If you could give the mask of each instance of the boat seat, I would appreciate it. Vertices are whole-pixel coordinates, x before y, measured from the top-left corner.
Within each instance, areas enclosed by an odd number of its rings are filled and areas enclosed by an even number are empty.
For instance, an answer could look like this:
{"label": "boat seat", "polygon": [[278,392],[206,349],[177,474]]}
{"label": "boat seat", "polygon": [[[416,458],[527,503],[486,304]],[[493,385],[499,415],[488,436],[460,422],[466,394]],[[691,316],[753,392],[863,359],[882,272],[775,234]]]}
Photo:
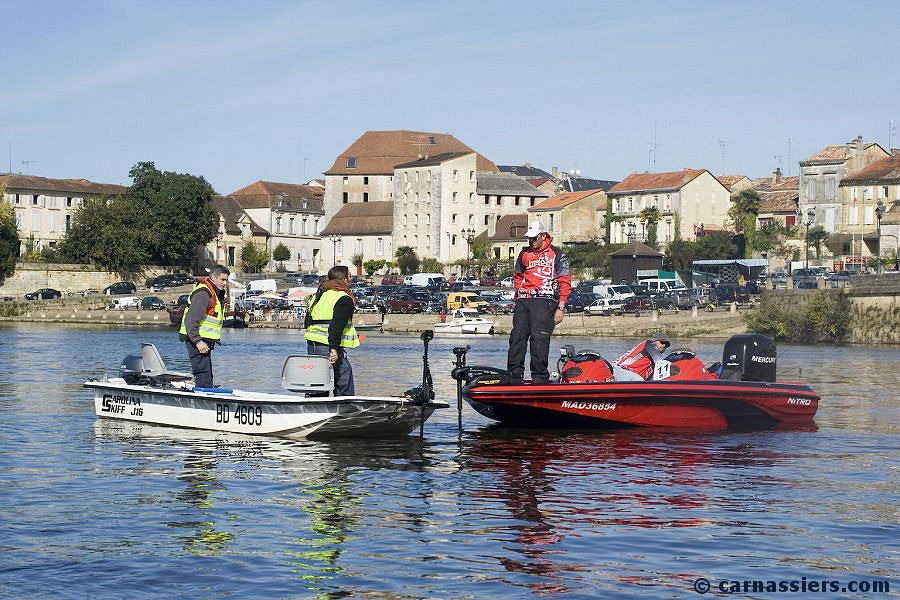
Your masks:
{"label": "boat seat", "polygon": [[334,390],[333,370],[327,356],[313,355],[290,355],[285,360],[282,371],[281,387],[292,392],[318,393],[326,395]]}
{"label": "boat seat", "polygon": [[154,344],[150,343],[142,343],[141,371],[141,375],[150,378],[163,379],[172,381],[179,380],[188,380],[193,378],[193,374],[179,372],[169,371]]}

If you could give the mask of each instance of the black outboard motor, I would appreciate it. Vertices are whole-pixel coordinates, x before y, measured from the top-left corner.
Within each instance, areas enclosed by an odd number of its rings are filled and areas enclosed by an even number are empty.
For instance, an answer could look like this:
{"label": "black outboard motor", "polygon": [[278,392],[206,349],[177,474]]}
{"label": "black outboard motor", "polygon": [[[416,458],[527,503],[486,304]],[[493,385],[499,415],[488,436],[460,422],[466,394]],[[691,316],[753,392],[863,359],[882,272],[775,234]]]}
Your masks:
{"label": "black outboard motor", "polygon": [[143,360],[141,355],[126,355],[123,359],[118,372],[119,377],[123,378],[128,384],[133,384],[140,380],[142,376],[143,366]]}
{"label": "black outboard motor", "polygon": [[726,343],[724,347],[720,379],[735,381],[749,381],[776,382],[776,347],[774,342],[771,338],[757,334],[742,334],[732,336]]}

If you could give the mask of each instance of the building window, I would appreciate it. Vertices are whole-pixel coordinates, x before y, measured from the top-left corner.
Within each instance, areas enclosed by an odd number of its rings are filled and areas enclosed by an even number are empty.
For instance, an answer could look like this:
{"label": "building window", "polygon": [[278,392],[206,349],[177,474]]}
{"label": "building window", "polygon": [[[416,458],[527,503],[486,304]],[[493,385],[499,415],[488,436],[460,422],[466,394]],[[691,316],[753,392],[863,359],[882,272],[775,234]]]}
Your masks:
{"label": "building window", "polygon": [[65,231],[69,231],[71,223],[71,215],[67,214],[65,216]]}
{"label": "building window", "polygon": [[336,247],[337,253],[338,255],[343,256],[344,254],[344,243],[343,239],[340,239],[337,243]]}
{"label": "building window", "polygon": [[369,194],[368,192],[364,192],[363,195],[363,202],[368,202],[369,200]]}
{"label": "building window", "polygon": [[49,212],[49,231],[51,232],[55,232],[56,230],[57,218],[57,213],[55,213],[51,212],[50,214]]}
{"label": "building window", "polygon": [[280,234],[281,232],[282,234],[282,220],[279,216],[277,219],[276,217],[276,233]]}
{"label": "building window", "polygon": [[835,178],[827,178],[826,181],[826,200],[835,200]]}
{"label": "building window", "polygon": [[364,176],[363,179],[363,183],[364,185],[368,185],[369,183],[369,178],[368,176]]}
{"label": "building window", "polygon": [[469,172],[469,180],[470,182],[474,182],[475,180],[475,171],[473,170]]}
{"label": "building window", "polygon": [[384,239],[380,237],[376,239],[376,255],[381,256],[385,255],[384,254]]}
{"label": "building window", "polygon": [[470,203],[474,203],[475,199],[475,193],[473,192],[472,191],[469,195],[469,199]]}
{"label": "building window", "polygon": [[457,242],[457,235],[453,234],[451,237],[451,245],[455,246]]}
{"label": "building window", "polygon": [[403,226],[406,227],[408,223],[408,215],[404,214],[403,217]]}
{"label": "building window", "polygon": [[484,224],[485,226],[489,225],[490,217],[490,215],[485,215],[484,218]]}
{"label": "building window", "polygon": [[426,214],[426,225],[430,226],[431,222],[431,217],[430,213],[428,214]]}
{"label": "building window", "polygon": [[347,157],[346,162],[346,167],[349,168],[356,168],[357,164],[357,160],[356,157]]}
{"label": "building window", "polygon": [[419,217],[418,213],[414,215],[414,223],[416,227],[418,226],[419,222]]}
{"label": "building window", "polygon": [[864,206],[864,225],[872,225],[874,222],[874,206],[870,205]]}
{"label": "building window", "polygon": [[427,182],[432,182],[432,172],[430,169],[426,171],[427,175]]}
{"label": "building window", "polygon": [[455,183],[459,182],[458,181],[458,170],[454,169],[452,172],[452,181]]}
{"label": "building window", "polygon": [[361,238],[357,238],[355,242],[355,254],[363,254],[363,239]]}
{"label": "building window", "polygon": [[41,214],[38,212],[32,212],[32,231],[40,231],[41,218],[40,220]]}
{"label": "building window", "polygon": [[343,192],[342,196],[342,200],[343,204],[347,204],[349,200],[349,196],[348,192]]}
{"label": "building window", "polygon": [[849,212],[848,220],[849,225],[858,225],[858,211],[856,206],[848,207],[848,214]]}
{"label": "building window", "polygon": [[554,231],[556,230],[555,219],[555,214],[550,213],[549,218],[549,227],[550,231]]}
{"label": "building window", "polygon": [[887,199],[889,198],[889,189],[887,186],[883,186],[882,189],[882,198]]}
{"label": "building window", "polygon": [[426,201],[430,206],[431,200],[431,192],[427,192],[426,195]]}
{"label": "building window", "polygon": [[486,195],[484,197],[484,204],[487,205],[490,203],[490,196]]}
{"label": "building window", "polygon": [[633,212],[634,204],[634,202],[632,198],[629,198],[628,201],[628,213]]}
{"label": "building window", "polygon": [[474,215],[470,214],[468,217],[468,225],[474,225]]}
{"label": "building window", "polygon": [[314,235],[318,235],[319,233],[319,221],[317,218],[314,223]]}
{"label": "building window", "polygon": [[531,197],[530,200],[530,205],[532,208],[535,204],[535,197]]}
{"label": "building window", "polygon": [[294,234],[296,233],[295,226],[295,219],[290,217],[289,222],[289,232],[290,234]]}
{"label": "building window", "polygon": [[349,183],[349,177],[345,176],[343,178],[343,185],[348,185]]}
{"label": "building window", "polygon": [[18,193],[14,195],[14,203],[16,204],[20,204],[20,196]]}
{"label": "building window", "polygon": [[453,202],[457,202],[458,197],[458,193],[457,192],[453,192],[452,195],[452,200]]}
{"label": "building window", "polygon": [[37,206],[38,204],[39,199],[39,195],[36,194],[32,196],[32,206]]}
{"label": "building window", "polygon": [[815,180],[812,179],[807,182],[807,200],[809,201],[814,200],[815,196]]}
{"label": "building window", "polygon": [[519,206],[520,204],[520,198],[519,196],[515,196],[514,199],[514,204],[515,206]]}
{"label": "building window", "polygon": [[419,177],[420,175],[419,170],[415,171],[415,183],[418,184],[420,179]]}
{"label": "building window", "polygon": [[308,230],[307,229],[307,219],[303,219],[301,223],[301,233],[302,235],[306,235]]}
{"label": "building window", "polygon": [[456,224],[457,222],[457,214],[455,213],[454,212],[451,216],[451,224]]}
{"label": "building window", "polygon": [[502,197],[498,195],[498,196],[495,197],[497,207],[502,205]]}

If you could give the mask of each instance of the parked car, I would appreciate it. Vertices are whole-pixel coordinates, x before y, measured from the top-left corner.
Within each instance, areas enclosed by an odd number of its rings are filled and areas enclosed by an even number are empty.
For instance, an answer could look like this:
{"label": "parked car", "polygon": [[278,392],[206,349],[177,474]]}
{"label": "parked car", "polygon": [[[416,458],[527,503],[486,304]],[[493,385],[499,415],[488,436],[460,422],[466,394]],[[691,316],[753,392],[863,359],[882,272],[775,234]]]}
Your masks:
{"label": "parked car", "polygon": [[691,292],[691,289],[685,289],[683,290],[677,290],[673,292],[673,294],[677,308],[684,310],[690,309],[695,306],[699,306],[699,301],[695,299]]}
{"label": "parked car", "polygon": [[141,299],[140,304],[140,308],[143,310],[166,310],[166,305],[165,301],[158,297],[154,296],[148,296]]}
{"label": "parked car", "polygon": [[503,279],[502,279],[500,283],[501,287],[508,288],[513,288],[514,286],[514,278],[510,276]]}
{"label": "parked car", "polygon": [[693,301],[695,302],[697,306],[710,304],[711,301],[712,289],[707,287],[698,287],[694,288],[690,288],[689,292]]}
{"label": "parked car", "polygon": [[30,293],[25,294],[25,299],[29,300],[44,299],[54,299],[59,298],[63,295],[61,292],[55,289],[49,288],[42,288]]}
{"label": "parked car", "polygon": [[818,283],[815,281],[806,280],[802,280],[795,283],[795,289],[818,289]]}
{"label": "parked car", "polygon": [[479,281],[479,285],[486,287],[496,287],[500,285],[500,281],[498,278],[491,276],[482,276]]}
{"label": "parked car", "polygon": [[90,288],[83,290],[81,293],[82,297],[88,297],[101,294],[100,293],[100,291],[94,288]]}
{"label": "parked car", "polygon": [[135,309],[140,308],[141,299],[135,296],[124,296],[126,297],[114,298],[108,308],[115,310],[125,310],[134,308]]}
{"label": "parked car", "polygon": [[406,314],[423,312],[425,302],[414,299],[413,295],[405,294],[398,294],[385,300],[384,305],[388,313],[401,313]]}
{"label": "parked car", "polygon": [[634,296],[627,298],[623,301],[623,309],[628,313],[652,310],[655,306],[653,300],[645,289],[640,289],[634,292]]}
{"label": "parked car", "polygon": [[474,308],[480,312],[485,312],[488,307],[488,303],[483,300],[475,291],[451,292],[447,300],[447,310],[450,311],[460,308]]}
{"label": "parked car", "polygon": [[110,295],[115,295],[134,294],[136,290],[136,286],[133,282],[127,281],[117,282],[103,289],[103,294]]}
{"label": "parked car", "polygon": [[594,294],[594,287],[601,284],[601,282],[597,280],[586,280],[578,283],[576,287],[575,286],[575,291],[581,294]]}
{"label": "parked car", "polygon": [[654,307],[661,310],[668,310],[677,309],[677,300],[673,293],[669,292],[663,292],[655,294],[651,293],[651,300]]}
{"label": "parked car", "polygon": [[572,313],[583,312],[590,302],[585,302],[585,297],[581,294],[572,293],[567,300],[565,306],[565,312]]}
{"label": "parked car", "polygon": [[625,313],[623,300],[604,298],[599,298],[584,309],[585,314],[593,316],[599,315],[606,316],[615,314],[620,315]]}
{"label": "parked car", "polygon": [[381,285],[402,285],[404,279],[402,275],[390,273],[383,277],[381,281]]}
{"label": "parked car", "polygon": [[711,298],[711,302],[720,305],[733,302],[744,304],[750,302],[750,296],[749,292],[745,286],[739,286],[731,284],[721,284],[714,289]]}

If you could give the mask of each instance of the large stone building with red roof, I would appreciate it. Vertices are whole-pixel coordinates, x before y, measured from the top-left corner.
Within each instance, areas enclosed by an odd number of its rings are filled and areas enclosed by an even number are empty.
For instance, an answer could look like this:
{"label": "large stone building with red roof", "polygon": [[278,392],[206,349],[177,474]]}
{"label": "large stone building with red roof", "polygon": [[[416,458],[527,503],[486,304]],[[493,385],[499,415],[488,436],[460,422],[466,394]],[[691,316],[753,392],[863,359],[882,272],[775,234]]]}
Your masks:
{"label": "large stone building with red roof", "polygon": [[596,239],[602,239],[605,235],[605,219],[607,208],[607,195],[602,189],[557,194],[528,209],[530,220],[539,219],[547,227],[556,244],[586,242]]}
{"label": "large stone building with red roof", "polygon": [[878,253],[879,239],[877,210],[880,201],[884,211],[881,221],[881,256],[896,255],[898,243],[897,236],[898,215],[900,215],[900,155],[896,150],[893,155],[883,158],[844,178],[839,184],[844,226],[841,233],[850,236],[850,247],[846,253],[852,256],[868,257]]}
{"label": "large stone building with red roof", "polygon": [[[616,218],[610,229],[610,243],[626,243],[630,241],[645,241],[648,237],[648,231],[640,216],[642,209],[653,207],[658,210],[660,217],[657,227],[657,242],[662,248],[677,237],[687,240],[693,240],[699,231],[720,229],[724,226],[730,206],[730,191],[706,169],[685,169],[681,171],[661,173],[633,173],[608,190],[611,218]],[[680,227],[678,236],[676,236],[676,227]]]}

